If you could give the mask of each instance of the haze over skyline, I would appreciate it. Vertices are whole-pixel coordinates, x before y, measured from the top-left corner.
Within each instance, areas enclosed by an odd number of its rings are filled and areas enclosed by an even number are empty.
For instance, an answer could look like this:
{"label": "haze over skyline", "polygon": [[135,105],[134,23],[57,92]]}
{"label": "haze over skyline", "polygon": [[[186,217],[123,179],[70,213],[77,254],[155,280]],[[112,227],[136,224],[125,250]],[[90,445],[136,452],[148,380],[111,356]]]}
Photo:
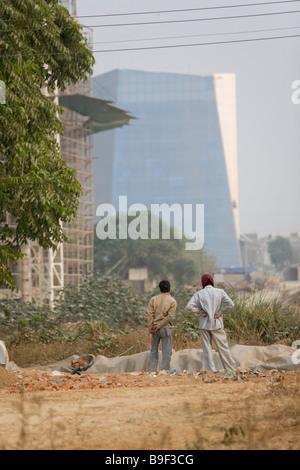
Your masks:
{"label": "haze over skyline", "polygon": [[[77,0],[77,16],[95,16],[88,18],[78,18],[82,24],[93,26],[93,46],[96,61],[94,76],[116,69],[129,69],[202,75],[218,73],[235,73],[237,84],[237,108],[240,228],[241,233],[257,232],[260,236],[300,230],[300,208],[299,161],[300,139],[299,127],[300,121],[300,104],[292,104],[292,84],[300,78],[300,65],[298,55],[300,40],[300,1],[271,2],[267,5],[252,1],[241,7],[198,11],[100,17],[95,15],[111,15],[135,12],[146,12],[224,6],[224,2],[195,1],[163,0],[131,0],[130,5],[120,0],[112,0],[106,4],[93,0]],[[202,45],[161,49],[149,49],[113,52],[96,52],[102,50],[157,47],[165,45],[199,44],[226,41],[226,44]],[[293,38],[251,41],[247,39],[297,35]],[[141,24],[129,27],[129,23],[143,23],[153,22],[157,24]],[[230,17],[232,19],[214,20],[207,18]],[[125,26],[103,26],[117,23],[127,24]],[[242,5],[238,2],[230,2],[225,5]],[[294,13],[286,14],[276,14],[284,11]],[[169,38],[154,40],[149,38]],[[176,22],[185,19],[189,22]],[[240,40],[246,42],[230,42]],[[144,38],[141,42],[135,41]]]}

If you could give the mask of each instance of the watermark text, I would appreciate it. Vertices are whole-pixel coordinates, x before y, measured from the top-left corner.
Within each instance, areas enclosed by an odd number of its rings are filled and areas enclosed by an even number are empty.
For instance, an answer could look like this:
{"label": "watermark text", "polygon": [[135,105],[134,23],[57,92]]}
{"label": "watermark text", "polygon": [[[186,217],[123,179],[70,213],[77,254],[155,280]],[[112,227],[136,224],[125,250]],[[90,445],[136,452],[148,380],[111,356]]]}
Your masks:
{"label": "watermark text", "polygon": [[292,84],[292,89],[295,90],[292,94],[291,97],[292,103],[296,105],[300,104],[300,80],[294,80]]}
{"label": "watermark text", "polygon": [[101,218],[96,227],[96,233],[99,239],[103,240],[110,239],[129,239],[133,240],[142,239],[171,239],[171,226],[174,227],[173,234],[174,239],[186,238],[185,250],[199,250],[203,248],[204,244],[204,204],[179,204],[175,203],[170,206],[167,204],[151,204],[150,213],[144,204],[135,203],[128,207],[128,203],[127,196],[120,196],[118,211],[113,204],[103,204],[99,205],[96,211],[96,216]]}

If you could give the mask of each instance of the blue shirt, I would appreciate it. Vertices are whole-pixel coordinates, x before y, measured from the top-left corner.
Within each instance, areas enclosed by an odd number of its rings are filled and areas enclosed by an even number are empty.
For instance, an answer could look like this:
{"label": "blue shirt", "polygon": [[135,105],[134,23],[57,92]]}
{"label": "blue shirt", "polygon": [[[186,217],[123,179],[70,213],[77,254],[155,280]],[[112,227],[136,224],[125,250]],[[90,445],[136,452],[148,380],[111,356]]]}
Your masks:
{"label": "blue shirt", "polygon": [[[195,293],[188,303],[185,309],[199,314],[204,311],[208,314],[204,317],[200,316],[199,327],[200,329],[213,330],[225,328],[224,327],[222,315],[228,312],[234,306],[233,302],[224,290],[216,288],[210,285],[208,285],[203,289]],[[220,319],[215,319],[214,316],[217,312],[221,314]],[[226,307],[221,307],[224,303]]]}

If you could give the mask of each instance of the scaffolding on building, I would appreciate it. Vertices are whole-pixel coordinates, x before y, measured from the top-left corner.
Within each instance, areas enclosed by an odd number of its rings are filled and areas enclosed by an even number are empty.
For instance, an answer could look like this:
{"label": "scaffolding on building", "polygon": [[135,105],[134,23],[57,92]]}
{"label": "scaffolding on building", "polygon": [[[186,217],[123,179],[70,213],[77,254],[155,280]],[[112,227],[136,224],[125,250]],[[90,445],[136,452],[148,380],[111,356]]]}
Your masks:
{"label": "scaffolding on building", "polygon": [[[69,241],[63,244],[64,285],[72,284],[80,286],[84,277],[89,273],[93,273],[94,219],[94,194],[93,171],[93,135],[92,131],[84,126],[87,120],[85,116],[66,108],[61,118],[65,129],[64,135],[60,137],[60,144],[63,158],[67,165],[72,168],[77,170],[76,176],[82,187],[83,193],[79,201],[79,207],[76,220],[72,223],[63,225],[63,231]],[[93,92],[92,87],[92,78],[90,77],[86,82],[81,82],[73,86],[69,87],[64,91],[63,95],[73,95],[80,94],[86,96],[92,96]],[[62,4],[68,9],[72,16],[77,16],[76,0],[63,0]],[[83,34],[87,37],[90,48],[92,48],[92,30],[86,27]]]}
{"label": "scaffolding on building", "polygon": [[[94,193],[93,170],[93,132],[84,126],[88,118],[77,113],[69,109],[65,109],[62,119],[65,129],[64,135],[60,137],[60,142],[62,154],[64,160],[68,166],[77,170],[76,176],[82,187],[83,193],[79,201],[79,206],[77,218],[72,224],[63,224],[63,230],[69,241],[70,242],[64,244],[64,280],[65,284],[81,285],[83,278],[89,273],[93,272],[94,221]],[[91,96],[92,92],[91,79],[87,83],[79,84],[74,87],[69,87],[66,94],[74,95],[77,93],[87,96]]]}
{"label": "scaffolding on building", "polygon": [[77,0],[61,0],[61,4],[66,8],[67,8],[73,17],[77,16]]}

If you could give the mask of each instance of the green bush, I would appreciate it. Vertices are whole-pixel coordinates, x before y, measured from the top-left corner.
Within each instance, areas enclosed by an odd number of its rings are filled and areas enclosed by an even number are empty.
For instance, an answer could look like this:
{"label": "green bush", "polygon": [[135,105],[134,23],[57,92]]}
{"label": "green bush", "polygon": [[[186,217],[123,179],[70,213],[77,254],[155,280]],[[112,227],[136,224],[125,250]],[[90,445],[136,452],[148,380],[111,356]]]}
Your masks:
{"label": "green bush", "polygon": [[[12,300],[0,301],[0,324],[1,338],[12,344],[19,344],[23,342],[31,342],[48,344],[58,342],[64,343],[77,342],[87,339],[97,343],[100,349],[111,345],[113,347],[120,335],[139,327],[147,329],[146,319],[147,306],[151,297],[159,293],[158,289],[143,295],[137,295],[118,278],[97,274],[88,276],[80,288],[70,285],[63,289],[53,308],[36,306],[32,304]],[[263,292],[259,295],[252,293],[242,297],[232,290],[227,292],[236,304],[229,314],[224,315],[224,324],[230,341],[236,341],[242,344],[271,344],[281,342],[289,344],[300,337],[300,308],[296,301],[291,305],[286,304],[283,297],[267,301],[267,293]],[[171,294],[177,300],[178,306],[174,321],[173,336],[175,341],[185,346],[198,341],[200,337],[199,326],[199,315],[188,312],[184,309],[197,288],[182,288],[172,289]]]}
{"label": "green bush", "polygon": [[135,325],[142,324],[145,320],[145,297],[134,294],[129,286],[124,285],[122,281],[118,278],[97,273],[97,274],[87,276],[80,288],[73,285],[68,285],[62,290],[54,308],[54,312],[59,323],[86,321],[96,323],[100,321],[104,322],[111,326],[120,327],[127,325]]}
{"label": "green bush", "polygon": [[0,327],[2,332],[10,343],[33,342],[49,343],[62,337],[62,333],[60,327],[55,320],[55,315],[48,306],[40,307],[29,303],[21,302],[14,300],[2,300],[0,303]]}
{"label": "green bush", "polygon": [[[121,328],[145,324],[146,316],[146,302],[145,297],[133,294],[131,288],[124,285],[120,279],[103,275],[87,276],[80,289],[72,284],[64,287],[52,310],[47,306],[40,307],[32,304],[13,300],[4,300],[0,302],[0,328],[9,343],[34,342],[46,343],[58,341],[63,342],[78,341],[89,333],[92,323],[106,336],[108,330],[112,332]],[[77,327],[73,329],[68,327],[68,323],[78,323]]]}
{"label": "green bush", "polygon": [[197,289],[190,287],[182,288],[177,288],[172,291],[172,296],[176,299],[177,303],[177,308],[176,315],[174,321],[173,335],[175,339],[184,338],[184,341],[188,346],[189,342],[196,341],[200,338],[199,321],[199,315],[189,312],[185,308],[189,300],[193,296]]}

